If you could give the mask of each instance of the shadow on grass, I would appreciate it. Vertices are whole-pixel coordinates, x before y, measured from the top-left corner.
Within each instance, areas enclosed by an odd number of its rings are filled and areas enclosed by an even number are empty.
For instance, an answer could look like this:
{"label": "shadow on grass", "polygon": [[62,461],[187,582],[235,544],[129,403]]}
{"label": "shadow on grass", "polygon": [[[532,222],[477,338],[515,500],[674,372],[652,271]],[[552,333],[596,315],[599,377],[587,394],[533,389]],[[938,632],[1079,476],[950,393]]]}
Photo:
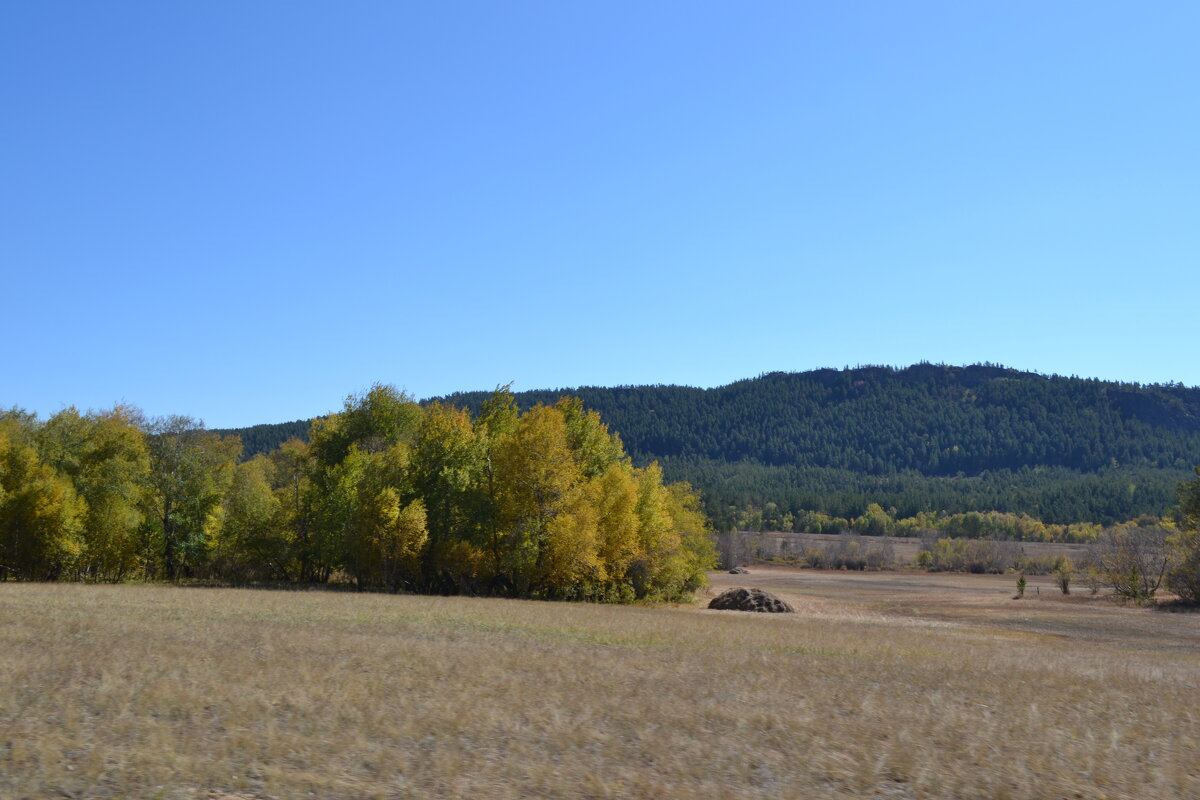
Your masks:
{"label": "shadow on grass", "polygon": [[1195,613],[1200,612],[1200,602],[1184,600],[1180,598],[1176,598],[1171,600],[1161,600],[1153,604],[1154,610],[1169,613]]}

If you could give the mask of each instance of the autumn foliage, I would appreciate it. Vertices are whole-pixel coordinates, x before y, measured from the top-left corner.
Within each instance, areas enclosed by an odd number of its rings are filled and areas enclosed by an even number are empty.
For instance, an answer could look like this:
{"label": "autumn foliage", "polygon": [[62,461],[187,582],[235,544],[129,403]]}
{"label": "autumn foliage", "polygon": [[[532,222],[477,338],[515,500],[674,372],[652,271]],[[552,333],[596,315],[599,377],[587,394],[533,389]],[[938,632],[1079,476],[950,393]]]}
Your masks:
{"label": "autumn foliage", "polygon": [[83,415],[70,408],[44,423],[14,410],[0,416],[0,579],[202,579],[229,582],[349,582],[361,588],[610,601],[681,598],[699,586],[715,560],[710,531],[696,495],[686,484],[664,485],[659,467],[634,468],[618,437],[576,398],[520,411],[507,389],[498,390],[475,414],[439,403],[423,408],[391,387],[378,385],[347,400],[341,412],[314,421],[309,443],[296,440],[240,464],[238,439],[218,436],[189,419],[176,417],[147,422],[129,408]]}

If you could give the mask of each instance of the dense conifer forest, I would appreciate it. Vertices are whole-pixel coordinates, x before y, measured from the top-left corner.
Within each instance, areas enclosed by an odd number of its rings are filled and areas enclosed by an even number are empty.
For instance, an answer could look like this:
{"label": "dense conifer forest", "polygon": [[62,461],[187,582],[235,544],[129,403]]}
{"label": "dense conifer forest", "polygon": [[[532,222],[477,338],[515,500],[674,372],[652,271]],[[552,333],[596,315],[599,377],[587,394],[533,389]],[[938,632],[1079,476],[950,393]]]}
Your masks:
{"label": "dense conifer forest", "polygon": [[[588,387],[522,392],[514,395],[521,408],[554,403],[563,395],[578,396],[620,435],[635,464],[661,463],[666,480],[687,481],[700,490],[717,527],[804,528],[807,511],[851,520],[876,502],[899,518],[926,512],[994,511],[1030,515],[1048,523],[1111,522],[1167,513],[1175,501],[1177,485],[1200,460],[1200,389],[1174,385],[1144,385],[1030,373],[988,364],[959,367],[923,363],[906,368],[868,367],[768,374],[713,389],[667,386]],[[302,430],[303,422],[238,429],[248,456],[269,450]],[[491,392],[468,392],[438,399],[476,412]]]}

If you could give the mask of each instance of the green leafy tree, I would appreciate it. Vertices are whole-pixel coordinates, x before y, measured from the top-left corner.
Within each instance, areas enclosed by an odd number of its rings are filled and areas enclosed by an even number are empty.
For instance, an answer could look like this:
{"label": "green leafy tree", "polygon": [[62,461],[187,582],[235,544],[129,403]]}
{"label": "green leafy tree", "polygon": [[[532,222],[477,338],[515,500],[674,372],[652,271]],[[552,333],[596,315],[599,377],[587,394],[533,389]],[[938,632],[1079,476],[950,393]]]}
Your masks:
{"label": "green leafy tree", "polygon": [[562,397],[555,406],[562,414],[567,433],[568,444],[584,476],[590,479],[601,475],[616,463],[628,460],[619,436],[610,432],[608,426],[603,423],[599,413],[593,410],[586,410],[581,399],[577,397]]}
{"label": "green leafy tree", "polygon": [[425,560],[425,582],[430,588],[442,591],[461,591],[475,586],[486,545],[486,522],[480,518],[486,454],[486,442],[466,411],[436,403],[426,408],[415,438],[411,456],[411,475],[415,493],[422,499],[426,511],[429,536],[429,551]]}
{"label": "green leafy tree", "polygon": [[864,535],[875,536],[887,536],[893,533],[896,521],[877,503],[870,503],[863,515],[853,520],[851,524],[851,529]]}
{"label": "green leafy tree", "polygon": [[270,455],[272,466],[272,486],[279,513],[278,525],[285,533],[289,554],[287,569],[288,575],[301,582],[323,582],[327,580],[336,560],[331,548],[317,537],[314,525],[314,506],[319,502],[313,480],[316,463],[311,455],[308,443],[299,439],[289,439]]}
{"label": "green leafy tree", "polygon": [[409,524],[416,516],[415,510],[406,516],[400,513],[416,499],[408,473],[410,447],[422,420],[422,410],[410,397],[390,386],[377,384],[364,393],[348,397],[341,412],[313,422],[310,451],[313,458],[312,481],[312,532],[319,552],[336,552],[338,564],[352,575],[360,588],[385,581],[380,572],[381,537],[392,516]]}
{"label": "green leafy tree", "polygon": [[230,485],[223,499],[220,529],[215,548],[214,561],[218,574],[235,583],[257,580],[286,580],[291,577],[292,549],[285,517],[279,497],[273,487],[275,466],[272,460],[260,455],[235,467]]}
{"label": "green leafy tree", "polygon": [[156,419],[150,426],[148,438],[150,468],[144,497],[148,538],[151,548],[160,555],[163,574],[169,581],[204,570],[209,553],[209,538],[214,528],[214,517],[232,481],[235,463],[242,447],[236,438],[225,438],[205,430],[202,423],[186,417],[173,416]]}
{"label": "green leafy tree", "polygon": [[407,479],[408,449],[402,444],[397,444],[385,451],[374,453],[359,450],[355,444],[338,468],[346,498],[348,516],[344,529],[344,564],[360,588],[371,586],[384,586],[394,591],[406,586],[411,588],[417,578],[418,559],[428,540],[425,506],[420,499],[405,501],[404,497],[411,494]]}
{"label": "green leafy tree", "polygon": [[1200,602],[1200,466],[1195,469],[1196,479],[1179,485],[1179,524],[1177,530],[1169,540],[1174,562],[1169,572],[1167,581],[1169,588],[1183,599],[1192,602]]}
{"label": "green leafy tree", "polygon": [[310,436],[313,457],[323,465],[338,464],[346,457],[352,444],[366,452],[379,452],[397,443],[409,441],[419,425],[422,414],[420,407],[411,397],[389,385],[375,384],[366,392],[346,398],[342,412],[314,421]]}

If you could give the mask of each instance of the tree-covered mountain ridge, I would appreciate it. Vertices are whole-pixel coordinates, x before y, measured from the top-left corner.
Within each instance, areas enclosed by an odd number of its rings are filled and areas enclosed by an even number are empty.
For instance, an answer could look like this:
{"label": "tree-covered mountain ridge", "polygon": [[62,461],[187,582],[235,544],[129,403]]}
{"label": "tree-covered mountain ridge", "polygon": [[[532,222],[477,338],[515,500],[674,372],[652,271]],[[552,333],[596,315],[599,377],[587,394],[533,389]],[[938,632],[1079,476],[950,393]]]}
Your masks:
{"label": "tree-covered mountain ridge", "polygon": [[[904,368],[880,366],[770,373],[710,389],[670,385],[572,388],[518,392],[515,399],[523,407],[551,403],[564,395],[578,396],[620,435],[636,463],[660,460],[670,480],[688,480],[701,489],[715,518],[749,503],[851,516],[876,499],[900,512],[991,510],[1022,512],[1057,521],[1124,519],[1142,513],[1163,513],[1173,503],[1173,488],[1200,459],[1200,388],[1171,384],[1143,384],[1041,374],[989,364],[962,366],[923,363]],[[302,431],[303,422],[238,430],[251,455]],[[475,410],[492,392],[459,392],[431,400]]]}
{"label": "tree-covered mountain ridge", "polygon": [[[1176,385],[1145,385],[1046,375],[990,365],[956,366],[921,364],[902,369],[875,366],[794,373],[774,372],[711,389],[671,386],[588,387],[520,392],[516,396],[521,406],[552,402],[564,394],[578,396],[620,434],[635,459],[695,456],[726,461],[752,460],[765,465],[840,468],[876,475],[912,469],[927,475],[975,474],[988,470],[1054,465],[1091,471],[1118,464],[1187,469],[1200,459],[1200,389]],[[475,409],[490,392],[469,392],[438,398],[441,402]]]}

